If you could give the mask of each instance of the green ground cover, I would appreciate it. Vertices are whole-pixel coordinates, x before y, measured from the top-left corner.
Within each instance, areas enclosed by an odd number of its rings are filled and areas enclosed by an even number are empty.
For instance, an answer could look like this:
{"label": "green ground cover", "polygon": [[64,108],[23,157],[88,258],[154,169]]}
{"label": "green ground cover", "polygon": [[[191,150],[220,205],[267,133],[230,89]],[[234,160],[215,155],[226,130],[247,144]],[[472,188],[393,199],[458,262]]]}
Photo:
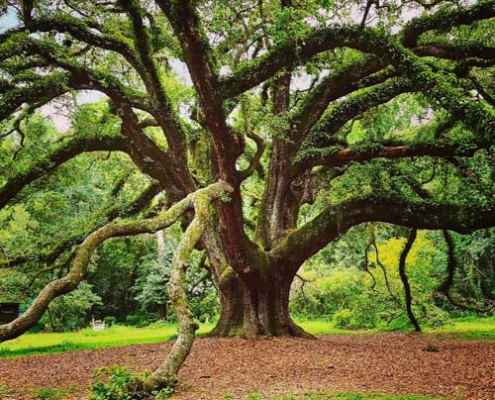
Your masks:
{"label": "green ground cover", "polygon": [[427,332],[441,338],[453,338],[469,340],[495,340],[495,317],[483,318],[479,318],[471,315],[470,317],[460,318],[453,321],[452,324],[447,325],[439,329],[429,331]]}
{"label": "green ground cover", "polygon": [[[40,354],[46,354],[55,353],[72,350],[78,350],[121,346],[134,344],[163,342],[174,338],[177,334],[177,325],[170,323],[160,323],[143,328],[139,328],[127,326],[114,326],[99,332],[95,332],[92,328],[87,328],[77,332],[25,334],[16,339],[4,343],[0,345],[0,356],[1,358]],[[213,328],[213,324],[202,324],[198,332],[199,336],[206,333]]]}

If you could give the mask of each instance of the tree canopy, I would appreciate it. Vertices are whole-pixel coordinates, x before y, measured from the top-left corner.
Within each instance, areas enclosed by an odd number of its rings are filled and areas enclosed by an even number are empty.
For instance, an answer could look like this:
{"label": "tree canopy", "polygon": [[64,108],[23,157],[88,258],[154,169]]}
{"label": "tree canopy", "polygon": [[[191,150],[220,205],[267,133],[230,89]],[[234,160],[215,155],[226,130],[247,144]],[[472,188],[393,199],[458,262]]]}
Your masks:
{"label": "tree canopy", "polygon": [[[111,237],[154,232],[180,220],[185,232],[171,264],[178,267],[175,282],[180,282],[192,248],[203,249],[220,297],[222,312],[215,335],[307,335],[290,318],[288,306],[290,285],[302,264],[353,226],[377,220],[416,229],[443,229],[465,233],[495,225],[494,191],[495,97],[495,1],[462,2],[446,0],[364,1],[235,0],[231,1],[168,0],[90,1],[4,1],[0,3],[0,21],[4,27],[0,32],[0,204],[2,221],[19,221],[28,229],[37,230],[21,212],[38,213],[40,226],[62,226],[61,209],[72,210],[70,200],[79,198],[80,217],[51,238],[30,246],[29,240],[2,255],[1,268],[31,268],[30,274],[41,274],[54,265],[63,265],[67,274],[50,281],[24,316],[0,329],[0,340],[6,340],[28,329],[42,314],[51,299],[76,287],[86,275],[93,249]],[[87,183],[84,194],[40,192],[57,181],[62,185],[79,179]],[[56,129],[45,120],[49,112],[68,115],[65,129]],[[85,159],[102,174],[97,179],[74,161]],[[183,328],[194,331],[189,312]],[[180,289],[175,294],[179,302],[185,301]],[[163,373],[168,381],[175,372],[168,370]],[[90,93],[96,101],[86,104]]]}

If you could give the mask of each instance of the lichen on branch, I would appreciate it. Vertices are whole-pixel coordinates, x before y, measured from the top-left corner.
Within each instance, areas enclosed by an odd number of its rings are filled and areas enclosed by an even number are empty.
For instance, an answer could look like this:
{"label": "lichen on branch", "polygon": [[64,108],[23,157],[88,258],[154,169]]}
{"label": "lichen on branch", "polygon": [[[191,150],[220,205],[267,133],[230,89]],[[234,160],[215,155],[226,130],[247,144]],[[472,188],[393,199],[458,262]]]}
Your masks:
{"label": "lichen on branch", "polygon": [[[10,323],[0,326],[0,343],[17,337],[35,325],[43,315],[51,301],[57,297],[73,290],[85,279],[92,254],[98,246],[111,238],[136,235],[146,233],[152,233],[170,226],[189,210],[193,209],[198,214],[193,219],[191,227],[187,230],[183,240],[189,241],[186,249],[192,249],[201,235],[202,231],[196,227],[199,223],[205,229],[204,213],[208,213],[208,205],[213,201],[223,198],[232,192],[231,187],[225,182],[217,182],[190,194],[182,200],[153,218],[125,223],[110,223],[90,234],[74,252],[73,259],[69,272],[63,277],[51,282],[45,286],[25,313]],[[174,262],[180,264],[185,261],[186,253],[184,247],[179,246],[179,258]]]}

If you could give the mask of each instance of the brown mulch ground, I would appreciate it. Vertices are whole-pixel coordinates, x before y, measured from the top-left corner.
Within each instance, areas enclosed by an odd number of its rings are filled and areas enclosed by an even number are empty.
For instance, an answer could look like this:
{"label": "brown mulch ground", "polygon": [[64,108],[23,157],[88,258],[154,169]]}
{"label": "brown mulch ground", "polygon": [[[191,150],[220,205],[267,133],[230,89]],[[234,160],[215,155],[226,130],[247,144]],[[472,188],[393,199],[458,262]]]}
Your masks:
{"label": "brown mulch ground", "polygon": [[[378,392],[390,394],[413,394],[443,396],[458,400],[495,400],[495,343],[433,339],[419,335],[387,333],[374,336],[324,336],[315,341],[283,338],[248,341],[240,339],[197,339],[192,352],[180,374],[181,384],[174,398],[185,400],[212,400],[228,398],[244,400],[249,393],[258,393],[264,398],[277,395],[342,390]],[[135,370],[156,368],[171,344],[139,345],[45,356],[36,356],[0,361],[0,388],[16,390],[10,394],[0,394],[0,399],[30,400],[29,389],[55,387],[76,390],[79,395],[71,398],[76,399],[83,398],[92,379],[92,371],[102,366],[129,365]],[[425,351],[428,345],[438,347],[438,352]]]}

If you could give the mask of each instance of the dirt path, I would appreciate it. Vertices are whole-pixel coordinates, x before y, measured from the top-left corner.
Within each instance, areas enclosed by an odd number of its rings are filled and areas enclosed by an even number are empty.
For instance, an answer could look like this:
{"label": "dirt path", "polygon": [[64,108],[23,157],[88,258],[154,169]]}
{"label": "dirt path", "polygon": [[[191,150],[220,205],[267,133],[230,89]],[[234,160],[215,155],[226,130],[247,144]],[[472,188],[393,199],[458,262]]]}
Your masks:
{"label": "dirt path", "polygon": [[[291,339],[278,339],[247,341],[240,339],[198,339],[188,360],[181,372],[181,385],[174,398],[182,400],[210,400],[223,399],[230,395],[232,399],[245,399],[248,393],[259,393],[264,399],[274,395],[337,390],[375,391],[391,394],[417,394],[443,396],[457,400],[495,400],[495,343],[474,342],[433,339],[413,334],[382,334],[374,336],[326,336],[314,341]],[[0,398],[20,400],[31,399],[26,393],[29,388],[72,388],[80,394],[71,398],[84,398],[95,368],[117,364],[131,366],[135,370],[152,369],[156,367],[171,344],[167,344],[140,345],[46,356],[37,356],[0,361],[0,388],[16,390],[16,392]],[[438,352],[424,351],[428,345],[438,347]]]}

